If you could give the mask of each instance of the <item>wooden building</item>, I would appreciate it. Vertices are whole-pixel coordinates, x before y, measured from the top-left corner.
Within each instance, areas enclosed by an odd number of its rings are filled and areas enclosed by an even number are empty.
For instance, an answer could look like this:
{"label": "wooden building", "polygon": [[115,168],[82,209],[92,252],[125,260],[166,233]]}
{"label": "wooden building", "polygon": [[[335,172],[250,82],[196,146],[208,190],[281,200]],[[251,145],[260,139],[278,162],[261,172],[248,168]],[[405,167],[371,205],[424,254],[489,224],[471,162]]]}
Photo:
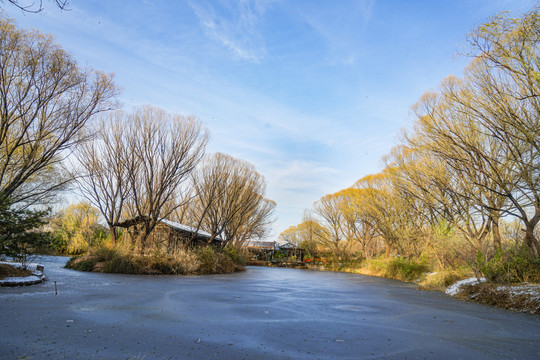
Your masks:
{"label": "wooden building", "polygon": [[274,252],[276,247],[276,241],[249,241],[245,247],[248,249],[251,254],[251,260],[258,261],[272,261]]}
{"label": "wooden building", "polygon": [[278,246],[278,250],[284,255],[285,259],[292,260],[294,261],[292,262],[303,262],[304,258],[305,250],[300,247],[293,244],[289,242],[285,243]]}
{"label": "wooden building", "polygon": [[252,253],[252,260],[272,262],[303,262],[305,250],[289,242],[279,245],[275,242],[261,241],[250,241],[246,247]]}
{"label": "wooden building", "polygon": [[142,253],[149,248],[165,251],[168,253],[173,253],[180,249],[187,247],[191,247],[209,245],[221,246],[223,240],[219,237],[213,237],[210,233],[190,226],[159,218],[155,227],[149,235],[143,242],[144,222],[150,219],[138,216],[122,222],[121,226],[125,229],[124,234],[124,238],[140,249]]}

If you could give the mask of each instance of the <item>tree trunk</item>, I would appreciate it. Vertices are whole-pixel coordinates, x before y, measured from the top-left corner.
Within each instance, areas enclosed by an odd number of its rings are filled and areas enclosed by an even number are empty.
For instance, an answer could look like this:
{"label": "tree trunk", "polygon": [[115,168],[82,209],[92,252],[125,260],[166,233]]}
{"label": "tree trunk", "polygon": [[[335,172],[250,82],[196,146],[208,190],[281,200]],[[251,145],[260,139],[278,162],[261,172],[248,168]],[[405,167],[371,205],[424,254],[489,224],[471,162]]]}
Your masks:
{"label": "tree trunk", "polygon": [[385,257],[388,258],[390,257],[391,251],[391,247],[389,242],[387,241],[385,241]]}
{"label": "tree trunk", "polygon": [[532,255],[537,257],[540,256],[540,244],[538,240],[535,236],[534,234],[535,224],[534,226],[531,222],[527,222],[529,223],[526,223],[525,236],[525,243]]}
{"label": "tree trunk", "polygon": [[432,250],[439,265],[439,270],[444,270],[444,264],[439,255],[435,247],[431,241],[429,239],[428,241],[428,246],[431,247]]}
{"label": "tree trunk", "polygon": [[492,227],[491,229],[493,238],[494,246],[494,250],[497,251],[501,246],[502,242],[500,233],[499,220],[499,216],[493,216],[491,217],[492,221]]}
{"label": "tree trunk", "polygon": [[111,235],[111,239],[112,239],[114,245],[116,245],[118,240],[117,234],[116,231],[116,227],[109,224],[109,231]]}

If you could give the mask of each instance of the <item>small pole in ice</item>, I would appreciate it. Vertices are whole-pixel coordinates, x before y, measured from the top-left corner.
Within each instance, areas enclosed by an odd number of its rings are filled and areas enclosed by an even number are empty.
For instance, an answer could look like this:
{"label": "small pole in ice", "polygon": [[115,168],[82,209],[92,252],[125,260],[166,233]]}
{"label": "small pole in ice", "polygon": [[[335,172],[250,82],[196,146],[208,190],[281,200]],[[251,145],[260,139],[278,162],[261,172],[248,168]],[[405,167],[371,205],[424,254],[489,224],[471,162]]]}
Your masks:
{"label": "small pole in ice", "polygon": [[57,295],[57,282],[56,281],[54,282],[55,288],[55,295]]}

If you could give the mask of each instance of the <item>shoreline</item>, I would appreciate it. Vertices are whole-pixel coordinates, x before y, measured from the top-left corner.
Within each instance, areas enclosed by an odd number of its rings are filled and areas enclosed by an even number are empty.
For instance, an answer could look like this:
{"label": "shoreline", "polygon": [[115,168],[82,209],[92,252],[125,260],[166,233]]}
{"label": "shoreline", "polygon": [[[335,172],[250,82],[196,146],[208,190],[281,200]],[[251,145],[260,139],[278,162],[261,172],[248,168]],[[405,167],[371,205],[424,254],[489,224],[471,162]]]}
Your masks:
{"label": "shoreline", "polygon": [[[41,283],[47,279],[44,273],[44,266],[40,264],[34,263],[29,263],[26,267],[27,270],[31,271],[31,274],[27,276],[21,277],[13,276],[15,277],[7,277],[3,279],[0,279],[0,287],[4,286],[8,287],[19,286],[26,286],[33,285]],[[1,261],[0,264],[11,266],[11,267],[20,269],[24,267],[21,263],[15,262]]]}
{"label": "shoreline", "polygon": [[[434,291],[444,293],[449,296],[462,301],[478,303],[510,311],[540,315],[540,284],[521,283],[509,284],[503,284],[486,282],[484,278],[478,279],[474,277],[470,278],[464,277],[456,281],[443,289],[437,288],[428,288],[422,287],[420,279],[410,281],[399,278],[375,274],[369,271],[358,268],[348,268],[340,269],[327,267],[323,264],[295,263],[276,263],[260,261],[251,261],[246,264],[252,266],[275,267],[291,268],[316,271],[349,273],[368,276],[391,279],[413,284],[421,291]],[[431,274],[424,274],[428,276]]]}

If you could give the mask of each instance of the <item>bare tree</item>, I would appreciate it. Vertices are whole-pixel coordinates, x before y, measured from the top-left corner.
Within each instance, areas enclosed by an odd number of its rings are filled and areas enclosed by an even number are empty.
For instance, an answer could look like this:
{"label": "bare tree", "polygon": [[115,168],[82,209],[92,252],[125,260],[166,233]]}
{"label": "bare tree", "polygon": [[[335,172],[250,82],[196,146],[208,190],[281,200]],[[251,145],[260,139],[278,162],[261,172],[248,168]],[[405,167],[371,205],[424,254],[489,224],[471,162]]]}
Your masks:
{"label": "bare tree", "polygon": [[217,153],[206,160],[200,168],[194,184],[196,199],[192,208],[193,216],[203,229],[211,233],[213,238],[219,236],[224,240],[224,244],[231,244],[239,246],[251,238],[263,238],[266,234],[269,224],[273,221],[272,216],[275,206],[274,202],[265,198],[266,183],[263,176],[256,171],[253,165],[225,154]]}
{"label": "bare tree", "polygon": [[[525,243],[533,253],[540,256],[540,242],[534,233],[540,220],[540,68],[538,59],[540,50],[540,15],[538,6],[521,17],[514,19],[504,15],[497,16],[490,22],[480,27],[468,37],[475,59],[468,70],[465,85],[460,92],[454,91],[448,94],[459,110],[474,118],[479,125],[479,129],[503,147],[514,180],[510,182],[498,176],[494,177],[498,187],[503,188],[505,196],[514,209],[507,213],[520,219],[524,225]],[[482,154],[487,160],[493,160],[492,154]]]}
{"label": "bare tree", "polygon": [[114,238],[116,226],[128,226],[130,216],[137,216],[141,223],[134,236],[141,253],[147,248],[149,235],[155,227],[160,218],[167,218],[182,202],[184,189],[182,186],[203,156],[208,137],[208,133],[196,119],[168,113],[158,108],[145,106],[130,114],[119,112],[113,114],[103,127],[94,143],[83,147],[79,155],[82,176],[80,180],[81,187],[86,196],[103,214]]}
{"label": "bare tree", "polygon": [[49,36],[35,31],[29,32],[17,29],[12,20],[0,19],[0,198],[9,198],[13,204],[30,204],[42,201],[47,196],[64,185],[67,179],[61,176],[58,180],[52,176],[60,172],[60,164],[74,146],[86,140],[81,131],[93,115],[113,108],[116,104],[112,100],[119,90],[112,81],[112,77],[91,69],[80,69],[70,55],[56,44]]}
{"label": "bare tree", "polygon": [[[43,0],[37,0],[39,1],[31,0],[27,1],[13,0],[7,0],[8,3],[18,8],[24,12],[31,13],[38,13],[44,10],[43,4]],[[61,10],[66,10],[70,0],[49,0],[52,2]],[[0,0],[3,4],[6,0]]]}
{"label": "bare tree", "polygon": [[130,194],[128,167],[130,144],[130,139],[125,131],[125,124],[129,123],[129,117],[127,113],[120,111],[116,111],[101,119],[96,138],[92,141],[84,143],[79,149],[77,156],[78,165],[76,177],[79,185],[85,197],[99,209],[109,229],[113,242],[117,242],[118,235],[116,229],[124,214],[124,208]]}
{"label": "bare tree", "polygon": [[415,255],[418,250],[417,246],[418,230],[421,228],[420,221],[409,208],[410,201],[405,193],[400,192],[400,189],[395,186],[396,168],[386,167],[384,171],[378,174],[365,176],[359,180],[354,184],[353,188],[362,190],[360,194],[364,199],[361,202],[362,206],[361,210],[357,207],[362,213],[362,221],[366,222],[370,228],[371,234],[375,234],[383,239],[386,249],[386,256],[389,257],[392,251],[396,251],[402,254],[409,256]]}
{"label": "bare tree", "polygon": [[318,255],[319,246],[324,235],[324,229],[314,218],[312,210],[310,209],[304,211],[302,222],[297,226],[298,238],[299,238],[300,246],[305,249],[313,256]]}
{"label": "bare tree", "polygon": [[131,140],[129,166],[130,199],[138,216],[145,219],[143,230],[140,236],[141,248],[143,253],[147,238],[154,228],[159,217],[167,218],[175,209],[165,205],[175,202],[179,207],[183,204],[177,200],[186,198],[181,195],[182,189],[181,185],[187,180],[195,167],[203,157],[208,137],[208,133],[196,119],[167,113],[157,108],[147,106],[140,109],[131,116],[128,134]]}
{"label": "bare tree", "polygon": [[346,223],[344,213],[341,206],[342,202],[340,196],[336,194],[331,194],[323,197],[313,205],[313,212],[319,219],[319,223],[322,227],[323,231],[323,236],[320,240],[325,246],[331,249],[332,253],[341,258],[345,254],[344,245],[347,241],[345,227],[346,229]]}
{"label": "bare tree", "polygon": [[475,263],[477,251],[482,251],[485,255],[489,249],[489,234],[493,224],[490,213],[480,202],[481,193],[471,177],[466,176],[450,167],[447,162],[442,160],[433,153],[425,150],[432,148],[426,145],[432,141],[432,145],[443,151],[451,152],[441,140],[435,136],[422,136],[424,146],[411,147],[401,146],[394,148],[391,155],[386,158],[395,169],[394,186],[406,201],[408,210],[418,219],[423,219],[424,230],[423,234],[424,246],[431,248],[443,268],[446,259],[440,257],[437,250],[438,244],[433,243],[433,232],[441,224],[449,224],[453,229],[457,229],[465,241],[459,250],[461,258]]}

